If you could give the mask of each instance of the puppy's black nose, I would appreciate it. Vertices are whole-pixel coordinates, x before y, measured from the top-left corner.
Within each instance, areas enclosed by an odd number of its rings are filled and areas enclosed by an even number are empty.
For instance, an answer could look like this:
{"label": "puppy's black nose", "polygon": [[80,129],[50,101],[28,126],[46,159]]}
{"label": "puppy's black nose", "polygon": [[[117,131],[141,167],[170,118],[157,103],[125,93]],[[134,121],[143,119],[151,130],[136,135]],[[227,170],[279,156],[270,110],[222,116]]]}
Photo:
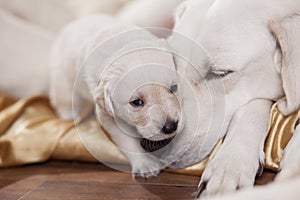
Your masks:
{"label": "puppy's black nose", "polygon": [[171,120],[167,120],[163,128],[162,127],[162,132],[165,134],[170,134],[174,133],[177,129],[178,123],[178,121]]}

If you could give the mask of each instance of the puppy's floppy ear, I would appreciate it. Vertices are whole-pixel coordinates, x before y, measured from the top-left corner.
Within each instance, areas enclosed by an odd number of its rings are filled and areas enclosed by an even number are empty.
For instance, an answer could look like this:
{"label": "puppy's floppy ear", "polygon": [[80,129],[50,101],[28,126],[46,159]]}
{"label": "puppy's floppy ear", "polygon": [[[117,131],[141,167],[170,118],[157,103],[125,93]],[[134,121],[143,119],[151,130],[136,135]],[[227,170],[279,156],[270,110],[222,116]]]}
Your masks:
{"label": "puppy's floppy ear", "polygon": [[105,80],[101,80],[99,84],[96,88],[95,92],[95,96],[94,98],[96,103],[104,112],[113,117],[114,115],[113,102],[112,104],[111,96],[110,92],[109,81]]}
{"label": "puppy's floppy ear", "polygon": [[114,63],[116,64],[111,65],[108,70],[104,72],[102,76],[100,77],[100,81],[95,90],[94,100],[99,107],[106,113],[111,116],[114,117],[114,110],[112,98],[113,93],[112,93],[118,81],[122,75],[124,70],[127,67],[117,62]]}
{"label": "puppy's floppy ear", "polygon": [[281,65],[282,64],[281,72],[283,87],[285,94],[285,99],[279,102],[278,108],[282,114],[287,115],[295,111],[300,108],[300,54],[300,15],[295,14],[287,17],[281,20],[275,21],[271,21],[269,24],[270,29],[276,38],[278,42],[281,51],[282,57]]}

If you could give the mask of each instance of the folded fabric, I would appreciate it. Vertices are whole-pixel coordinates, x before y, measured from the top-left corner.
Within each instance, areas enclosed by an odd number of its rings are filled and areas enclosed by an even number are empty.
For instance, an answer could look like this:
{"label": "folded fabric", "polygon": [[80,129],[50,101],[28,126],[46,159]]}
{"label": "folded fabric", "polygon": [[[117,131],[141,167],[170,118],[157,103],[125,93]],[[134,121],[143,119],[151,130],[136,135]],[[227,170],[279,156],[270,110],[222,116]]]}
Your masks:
{"label": "folded fabric", "polygon": [[[6,96],[0,95],[0,167],[14,166],[32,163],[44,162],[50,159],[72,160],[97,162],[97,159],[93,157],[83,145],[75,127],[73,122],[59,119],[55,114],[51,108],[47,97],[37,96],[23,99],[16,101]],[[105,162],[111,162],[123,164],[128,164],[124,157],[113,144],[104,139],[99,138],[100,134],[94,134],[99,137],[90,138],[95,143],[97,143],[97,147],[101,150],[101,160]],[[88,127],[95,123],[95,120],[91,120],[82,125]],[[88,134],[93,135],[93,133]]]}
{"label": "folded fabric", "polygon": [[265,154],[265,168],[275,171],[279,169],[280,162],[283,157],[284,150],[294,133],[296,127],[299,123],[300,115],[300,109],[296,111],[292,114],[288,116],[282,115],[277,108],[277,103],[275,103],[271,110],[269,127],[268,132],[268,136],[266,140],[264,148]]}
{"label": "folded fabric", "polygon": [[[128,161],[118,149],[106,136],[106,134],[97,123],[93,116],[76,126],[70,121],[59,119],[55,114],[49,103],[48,98],[43,96],[35,96],[23,99],[16,100],[4,95],[0,95],[0,167],[4,167],[28,164],[42,162],[52,159],[69,160],[110,163],[127,165]],[[271,169],[276,171],[283,154],[283,151],[294,131],[295,124],[300,115],[300,110],[290,116],[285,117],[279,113],[275,104],[272,109],[270,127],[270,132],[265,145],[266,161],[266,168]],[[196,175],[201,175],[207,163],[212,157],[222,143],[220,140],[212,154],[204,161],[193,166],[184,169],[176,170],[166,169],[169,171],[180,173]]]}

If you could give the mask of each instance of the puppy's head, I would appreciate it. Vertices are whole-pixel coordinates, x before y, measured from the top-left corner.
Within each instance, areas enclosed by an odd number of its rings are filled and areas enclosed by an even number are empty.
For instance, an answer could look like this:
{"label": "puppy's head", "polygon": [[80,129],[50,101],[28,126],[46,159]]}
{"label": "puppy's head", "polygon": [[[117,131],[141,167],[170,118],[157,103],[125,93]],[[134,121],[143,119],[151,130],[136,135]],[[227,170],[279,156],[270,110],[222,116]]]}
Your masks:
{"label": "puppy's head", "polygon": [[[133,135],[133,133],[126,133],[136,137],[145,138],[145,142],[162,141],[168,139],[173,138],[175,134],[181,132],[183,128],[183,124],[181,108],[181,101],[180,88],[172,54],[167,51],[167,42],[159,40],[158,41],[137,43],[132,46],[134,50],[120,56],[108,69],[101,78],[100,82],[96,90],[95,100],[98,106],[115,120],[117,124],[122,130],[122,124],[129,125],[137,130],[138,135]],[[145,46],[146,44],[147,48],[135,48],[140,45]]]}
{"label": "puppy's head", "polygon": [[177,94],[179,85],[175,82],[168,86],[154,83],[150,83],[137,88],[132,94],[128,102],[127,108],[129,120],[131,124],[135,126],[140,134],[144,137],[150,140],[156,141],[168,138],[181,131],[182,129],[181,109]]}
{"label": "puppy's head", "polygon": [[[175,50],[182,51],[184,45],[180,40],[176,40],[176,31],[197,40],[185,50],[186,59],[191,60],[196,69],[180,62],[175,63],[179,69],[184,68],[186,77],[197,87],[200,120],[197,138],[198,144],[192,146],[179,161],[183,165],[176,165],[182,167],[198,161],[205,156],[202,150],[206,149],[205,153],[209,153],[220,138],[228,132],[237,120],[233,120],[242,108],[259,99],[274,101],[284,98],[279,104],[280,111],[284,114],[289,114],[300,107],[300,99],[299,90],[300,80],[297,76],[300,71],[298,55],[300,51],[299,45],[300,41],[298,36],[300,32],[300,18],[296,11],[299,10],[299,3],[293,1],[272,3],[272,7],[267,2],[257,1],[242,2],[216,1],[201,1],[189,0],[182,5],[178,12],[175,28],[170,42]],[[209,132],[204,132],[207,126],[206,119],[215,111],[219,117],[223,112],[223,120],[218,122],[222,128]],[[212,134],[219,136],[207,141]],[[208,106],[206,105],[212,99],[216,102]],[[216,100],[224,98],[223,103]],[[211,121],[212,126],[216,126],[215,122]],[[179,145],[178,151],[183,151]],[[205,50],[198,51],[199,47]],[[211,93],[211,99],[207,93]]]}

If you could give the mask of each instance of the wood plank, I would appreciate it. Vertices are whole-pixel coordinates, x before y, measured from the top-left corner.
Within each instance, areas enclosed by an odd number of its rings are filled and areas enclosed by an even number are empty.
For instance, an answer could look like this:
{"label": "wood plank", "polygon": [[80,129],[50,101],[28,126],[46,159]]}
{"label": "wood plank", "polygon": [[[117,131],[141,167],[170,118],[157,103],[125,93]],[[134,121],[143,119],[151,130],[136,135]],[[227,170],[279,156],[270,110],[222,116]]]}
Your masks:
{"label": "wood plank", "polygon": [[41,185],[25,195],[22,199],[28,200],[37,199],[42,199],[46,200],[55,199],[65,199],[63,200],[72,199],[76,200],[89,199],[192,199],[192,193],[196,189],[193,187],[183,187],[163,185],[155,185],[149,184],[145,185],[139,184],[120,184],[108,183],[90,182],[86,182],[58,181],[44,181]]}
{"label": "wood plank", "polygon": [[[132,178],[131,174],[117,171],[103,165],[87,163],[65,162],[52,161],[47,163],[35,165],[31,165],[19,167],[2,169],[0,171],[0,186],[4,187],[0,191],[0,199],[13,200],[20,198],[25,199],[115,199],[191,199],[193,194],[196,190],[200,177],[162,172],[157,178],[144,179],[140,178],[136,179]],[[261,177],[256,178],[256,184],[260,185],[265,184],[273,180],[275,173],[267,171]]]}
{"label": "wood plank", "polygon": [[255,185],[262,185],[267,184],[273,181],[276,175],[276,173],[272,171],[268,170],[264,170],[264,172],[261,176],[257,177],[256,176]]}
{"label": "wood plank", "polygon": [[85,173],[69,174],[38,176],[25,179],[12,185],[10,185],[0,190],[0,199],[17,199],[22,197],[22,199],[121,199],[151,199],[170,198],[191,199],[193,192],[196,190],[198,181],[189,176],[174,174],[162,173],[163,177],[169,177],[168,179],[160,178],[156,178],[140,181],[132,178],[130,174],[119,172],[95,172],[93,173]]}
{"label": "wood plank", "polygon": [[1,168],[0,169],[0,188],[1,188],[8,184],[36,175],[47,175],[60,174],[77,173],[90,172],[103,171],[107,171],[111,170],[111,169],[99,163],[89,163],[71,162],[53,161],[49,161],[49,162],[37,164],[26,165],[17,167]]}

